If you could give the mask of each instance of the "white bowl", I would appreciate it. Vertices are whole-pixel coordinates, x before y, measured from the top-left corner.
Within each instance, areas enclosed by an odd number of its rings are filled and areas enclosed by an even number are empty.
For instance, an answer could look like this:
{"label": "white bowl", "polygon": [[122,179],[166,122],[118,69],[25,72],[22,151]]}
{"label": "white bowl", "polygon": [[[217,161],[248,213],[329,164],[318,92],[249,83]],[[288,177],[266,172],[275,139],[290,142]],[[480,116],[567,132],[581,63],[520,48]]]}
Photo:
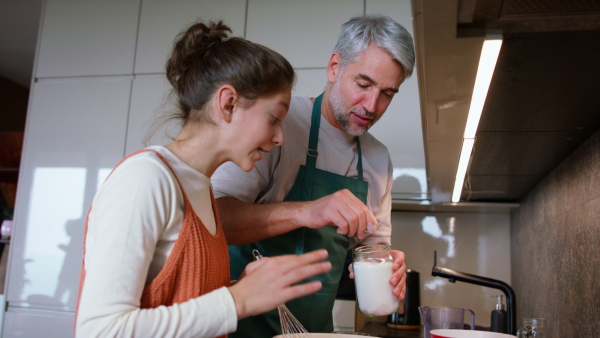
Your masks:
{"label": "white bowl", "polygon": [[486,331],[470,330],[448,329],[436,329],[430,331],[431,338],[503,338],[516,337],[513,335]]}

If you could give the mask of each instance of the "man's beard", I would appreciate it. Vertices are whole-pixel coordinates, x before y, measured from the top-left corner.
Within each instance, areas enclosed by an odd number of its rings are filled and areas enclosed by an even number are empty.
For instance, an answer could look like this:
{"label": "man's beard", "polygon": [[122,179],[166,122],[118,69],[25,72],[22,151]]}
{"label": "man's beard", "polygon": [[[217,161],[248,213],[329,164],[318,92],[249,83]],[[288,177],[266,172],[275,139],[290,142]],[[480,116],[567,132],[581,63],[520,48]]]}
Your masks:
{"label": "man's beard", "polygon": [[[349,134],[356,136],[359,136],[365,133],[373,124],[375,120],[375,114],[369,112],[364,109],[356,109],[346,110],[341,99],[341,96],[339,88],[339,81],[335,81],[332,85],[329,96],[329,100],[335,117],[338,123],[343,130]],[[366,126],[361,126],[350,123],[350,115],[353,113],[370,118],[372,122]]]}

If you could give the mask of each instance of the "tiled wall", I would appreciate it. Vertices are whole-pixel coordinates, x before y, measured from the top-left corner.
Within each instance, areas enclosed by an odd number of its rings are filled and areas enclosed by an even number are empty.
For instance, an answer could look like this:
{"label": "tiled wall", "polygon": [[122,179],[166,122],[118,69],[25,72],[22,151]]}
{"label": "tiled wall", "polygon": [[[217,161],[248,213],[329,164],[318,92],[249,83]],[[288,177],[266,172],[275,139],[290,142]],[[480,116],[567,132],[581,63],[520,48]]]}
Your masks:
{"label": "tiled wall", "polygon": [[[476,316],[476,325],[489,327],[491,314],[497,301],[494,295],[503,293],[498,290],[460,282],[452,283],[444,278],[431,276],[434,257],[433,251],[437,250],[437,265],[446,268],[499,280],[511,284],[510,257],[510,226],[508,213],[471,213],[449,212],[392,212],[393,229],[392,236],[392,248],[405,252],[407,267],[419,273],[421,289],[421,305],[456,307],[472,309]],[[470,316],[465,314],[465,321],[470,323]]]}
{"label": "tiled wall", "polygon": [[548,337],[596,337],[600,331],[600,131],[597,132],[530,192],[522,201],[520,209],[514,211],[511,215],[511,264],[513,283],[518,301],[518,322],[520,326],[522,317],[546,317]]}

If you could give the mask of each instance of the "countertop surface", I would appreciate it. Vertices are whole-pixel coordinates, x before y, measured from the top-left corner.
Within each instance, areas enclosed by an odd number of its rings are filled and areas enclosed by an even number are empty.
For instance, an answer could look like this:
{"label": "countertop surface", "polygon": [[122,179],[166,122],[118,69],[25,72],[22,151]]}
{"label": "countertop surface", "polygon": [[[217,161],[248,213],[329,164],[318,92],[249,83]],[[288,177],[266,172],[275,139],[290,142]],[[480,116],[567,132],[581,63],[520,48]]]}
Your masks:
{"label": "countertop surface", "polygon": [[414,330],[399,329],[393,328],[388,327],[385,323],[378,323],[372,322],[366,324],[361,331],[370,335],[378,337],[387,338],[404,338],[423,337],[423,327],[420,327],[420,329]]}

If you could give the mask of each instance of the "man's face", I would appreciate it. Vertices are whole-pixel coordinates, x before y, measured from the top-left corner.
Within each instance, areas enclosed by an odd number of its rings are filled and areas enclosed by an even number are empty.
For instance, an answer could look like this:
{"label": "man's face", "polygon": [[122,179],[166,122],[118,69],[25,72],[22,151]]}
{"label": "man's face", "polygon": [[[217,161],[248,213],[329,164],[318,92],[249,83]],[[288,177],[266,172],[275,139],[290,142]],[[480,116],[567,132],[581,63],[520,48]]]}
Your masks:
{"label": "man's face", "polygon": [[372,44],[355,62],[341,69],[339,63],[327,72],[332,82],[330,89],[329,100],[331,110],[340,128],[351,135],[360,136],[366,131],[383,115],[400,86],[404,77],[402,66],[384,50]]}

